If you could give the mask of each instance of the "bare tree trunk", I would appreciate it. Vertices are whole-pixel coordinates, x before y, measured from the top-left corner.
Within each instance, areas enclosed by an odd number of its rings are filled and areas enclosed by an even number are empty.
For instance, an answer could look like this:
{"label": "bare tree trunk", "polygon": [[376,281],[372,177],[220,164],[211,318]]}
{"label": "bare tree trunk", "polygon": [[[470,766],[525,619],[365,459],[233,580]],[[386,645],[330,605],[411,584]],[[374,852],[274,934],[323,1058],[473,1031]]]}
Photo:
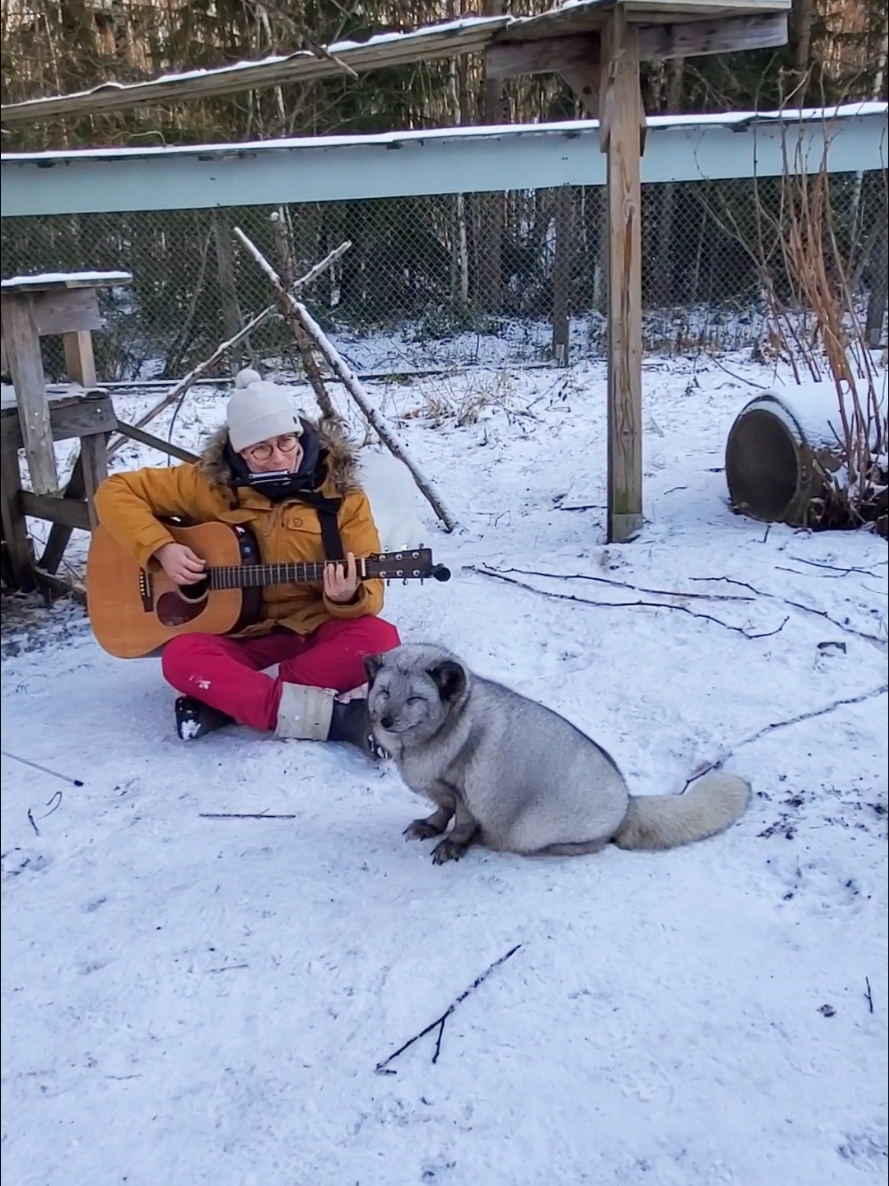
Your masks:
{"label": "bare tree trunk", "polygon": [[798,88],[795,98],[798,106],[803,106],[807,87],[805,81],[810,67],[812,31],[815,8],[814,0],[793,0],[790,24],[790,42],[793,54],[795,80]]}
{"label": "bare tree trunk", "polygon": [[[312,342],[302,325],[296,318],[291,318],[291,325],[305,374],[312,388],[319,406],[326,417],[338,418],[314,355]],[[273,236],[275,240],[278,257],[280,278],[288,292],[292,290],[295,279],[295,274],[284,209],[280,208],[271,215]]]}
{"label": "bare tree trunk", "polygon": [[[482,310],[486,313],[493,314],[500,313],[502,306],[502,286],[501,269],[504,214],[504,198],[502,193],[495,192],[485,195],[479,195],[477,227],[479,238],[478,264],[479,278],[477,289]],[[500,125],[508,122],[508,105],[505,101],[502,80],[485,78],[482,90],[482,117],[485,125]],[[483,0],[483,15],[498,15],[504,11],[503,0]]]}
{"label": "bare tree trunk", "polygon": [[[461,317],[465,315],[469,301],[469,266],[468,237],[465,196],[459,193],[455,198],[454,213],[454,227],[452,238],[451,294],[453,307]],[[449,65],[449,96],[452,122],[456,127],[463,123],[462,101],[457,58],[452,58]]]}
{"label": "bare tree trunk", "polygon": [[[216,249],[218,280],[221,298],[224,337],[229,340],[236,335],[242,323],[235,278],[233,242],[229,215],[227,211],[218,207],[213,213],[213,227]],[[241,369],[242,357],[241,345],[239,344],[230,351],[229,359],[232,375]]]}
{"label": "bare tree trunk", "polygon": [[573,192],[570,186],[565,185],[557,189],[555,197],[555,245],[552,276],[553,305],[552,344],[553,357],[559,365],[567,365],[569,360],[570,304],[571,263],[573,254],[573,212],[572,208]]}
{"label": "bare tree trunk", "polygon": [[887,231],[887,203],[884,195],[880,229],[873,253],[870,268],[872,280],[866,315],[865,338],[868,348],[877,349],[881,344],[889,294],[889,231]]}
{"label": "bare tree trunk", "polygon": [[[651,278],[652,303],[659,308],[670,304],[672,291],[673,263],[672,253],[674,212],[676,191],[674,183],[665,183],[661,189],[655,248],[653,255],[654,273]],[[681,107],[681,97],[684,67],[684,59],[677,58],[666,61],[666,90],[664,114],[678,114]]]}
{"label": "bare tree trunk", "polygon": [[608,246],[607,215],[607,192],[604,186],[597,187],[598,201],[597,225],[598,237],[593,287],[593,309],[604,316],[607,310],[607,268]]}

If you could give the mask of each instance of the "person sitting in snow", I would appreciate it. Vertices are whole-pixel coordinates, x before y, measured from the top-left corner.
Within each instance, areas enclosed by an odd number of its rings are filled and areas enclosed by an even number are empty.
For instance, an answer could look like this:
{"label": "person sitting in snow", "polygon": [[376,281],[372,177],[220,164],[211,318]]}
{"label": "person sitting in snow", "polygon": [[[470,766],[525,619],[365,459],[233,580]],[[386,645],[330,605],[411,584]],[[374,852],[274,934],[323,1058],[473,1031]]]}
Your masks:
{"label": "person sitting in snow", "polygon": [[[356,482],[356,456],[340,426],[326,419],[317,425],[295,416],[286,391],[250,370],[240,372],[226,411],[226,424],[214,434],[198,462],[115,474],[103,481],[94,499],[99,522],[144,568],[153,557],[176,584],[187,585],[201,581],[205,564],[190,548],[173,540],[160,518],[177,515],[198,523],[213,521],[248,524],[258,539],[263,564],[304,563],[345,556],[346,561],[325,566],[323,586],[290,584],[265,588],[261,620],[236,637],[194,633],[174,637],[162,651],[162,673],[180,694],[175,705],[178,735],[188,741],[234,721],[290,739],[347,741],[375,754],[365,699],[341,697],[365,683],[364,657],[399,646],[398,630],[379,616],[384,597],[382,580],[359,581],[355,559],[381,550],[368,498]],[[277,676],[264,671],[279,664]]]}

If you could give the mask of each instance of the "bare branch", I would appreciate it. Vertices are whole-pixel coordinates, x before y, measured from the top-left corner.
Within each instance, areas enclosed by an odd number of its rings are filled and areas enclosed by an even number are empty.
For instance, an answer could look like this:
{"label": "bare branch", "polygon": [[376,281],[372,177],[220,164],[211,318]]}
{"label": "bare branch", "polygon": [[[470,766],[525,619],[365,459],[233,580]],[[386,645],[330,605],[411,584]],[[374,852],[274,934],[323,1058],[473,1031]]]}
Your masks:
{"label": "bare branch", "polygon": [[432,1060],[433,1064],[437,1063],[440,1052],[445,1023],[463,1001],[484,982],[493,971],[507,961],[521,948],[522,944],[517,944],[504,955],[495,961],[482,973],[477,977],[469,987],[460,994],[442,1015],[405,1043],[385,1059],[376,1065],[375,1072],[385,1074],[394,1074],[398,1072],[388,1068],[389,1064],[427,1034],[438,1028],[439,1032],[437,1036],[435,1049]]}

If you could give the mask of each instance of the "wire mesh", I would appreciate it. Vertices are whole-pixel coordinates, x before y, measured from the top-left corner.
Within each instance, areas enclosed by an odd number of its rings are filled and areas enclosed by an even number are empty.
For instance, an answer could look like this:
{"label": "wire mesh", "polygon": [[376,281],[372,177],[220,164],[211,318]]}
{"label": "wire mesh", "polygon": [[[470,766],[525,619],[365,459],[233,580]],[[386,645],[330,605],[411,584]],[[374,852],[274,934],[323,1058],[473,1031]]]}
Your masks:
{"label": "wire mesh", "polygon": [[[607,282],[605,190],[601,186],[302,204],[284,208],[297,276],[347,238],[353,247],[305,293],[313,314],[358,371],[391,373],[470,364],[497,365],[601,357],[605,348]],[[270,206],[241,208],[29,217],[2,220],[3,275],[49,271],[128,270],[133,284],[102,295],[106,329],[94,336],[99,374],[106,380],[145,380],[179,376],[273,300],[269,282],[231,235],[237,224],[275,261]],[[780,178],[660,184],[642,187],[643,337],[646,351],[679,352],[759,347],[767,340],[770,311],[776,299],[792,307],[796,296],[786,274],[779,243],[786,195]],[[886,173],[832,175],[829,216],[864,318],[870,293],[882,326],[885,306]],[[265,323],[230,361],[232,370],[243,364],[297,366],[288,327],[278,317]],[[59,378],[65,369],[60,342],[49,337],[43,340],[48,374]]]}

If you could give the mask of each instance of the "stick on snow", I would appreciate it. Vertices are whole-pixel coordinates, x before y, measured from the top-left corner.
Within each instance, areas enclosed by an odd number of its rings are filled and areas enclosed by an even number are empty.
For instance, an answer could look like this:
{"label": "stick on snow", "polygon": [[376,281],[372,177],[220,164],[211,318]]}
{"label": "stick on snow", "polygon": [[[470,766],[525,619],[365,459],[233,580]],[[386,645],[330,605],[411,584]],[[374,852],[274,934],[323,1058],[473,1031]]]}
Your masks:
{"label": "stick on snow", "polygon": [[397,1074],[388,1065],[424,1036],[438,1028],[438,1033],[432,1063],[438,1063],[445,1023],[458,1006],[476,989],[480,986],[495,969],[505,963],[521,948],[522,944],[518,944],[493,963],[462,993],[454,1001],[442,1015],[405,1043],[384,1060],[376,1065],[375,1072],[385,1074]]}
{"label": "stick on snow", "polygon": [[22,758],[5,750],[0,750],[0,753],[4,756],[57,778],[77,787],[81,787],[84,785],[83,781],[75,779],[57,772],[28,759]]}

